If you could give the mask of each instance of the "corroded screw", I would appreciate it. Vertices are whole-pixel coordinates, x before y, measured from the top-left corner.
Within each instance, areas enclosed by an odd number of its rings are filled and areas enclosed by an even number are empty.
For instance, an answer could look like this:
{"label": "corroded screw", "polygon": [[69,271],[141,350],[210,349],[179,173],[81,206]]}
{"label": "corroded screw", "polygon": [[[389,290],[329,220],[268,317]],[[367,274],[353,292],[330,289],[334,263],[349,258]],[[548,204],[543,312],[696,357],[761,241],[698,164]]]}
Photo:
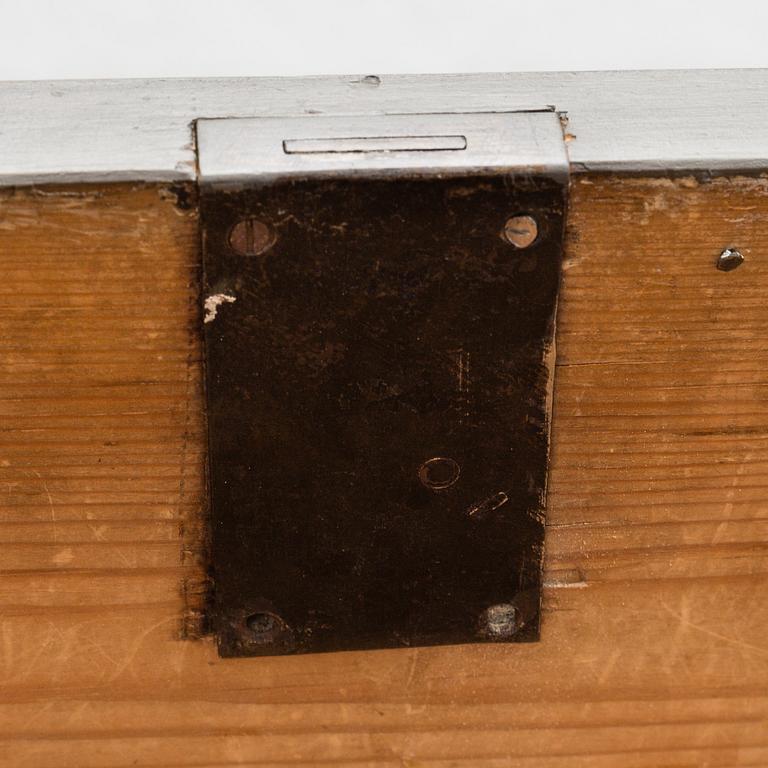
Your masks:
{"label": "corroded screw", "polygon": [[519,249],[524,249],[532,245],[537,238],[538,234],[538,226],[536,221],[531,215],[519,215],[509,218],[505,224],[503,233],[505,238],[510,244]]}
{"label": "corroded screw", "polygon": [[516,607],[509,603],[503,603],[490,606],[483,614],[481,618],[481,629],[486,636],[496,639],[501,639],[508,638],[515,634],[521,626],[519,613]]}
{"label": "corroded screw", "polygon": [[274,244],[276,237],[273,229],[259,219],[249,218],[240,221],[233,226],[229,233],[228,242],[233,251],[241,256],[253,256],[258,255],[266,251]]}
{"label": "corroded screw", "polygon": [[716,268],[721,271],[730,271],[737,268],[739,266],[744,262],[744,257],[741,252],[735,249],[727,248],[726,247],[718,257],[716,264]]}
{"label": "corroded screw", "polygon": [[460,467],[458,463],[451,458],[441,457],[434,457],[423,463],[418,471],[419,478],[423,485],[433,490],[443,490],[451,486],[458,480],[460,473]]}
{"label": "corroded screw", "polygon": [[280,624],[279,619],[269,613],[256,613],[249,616],[245,619],[245,624],[248,630],[252,633],[251,640],[260,643],[264,644],[273,642],[280,628]]}

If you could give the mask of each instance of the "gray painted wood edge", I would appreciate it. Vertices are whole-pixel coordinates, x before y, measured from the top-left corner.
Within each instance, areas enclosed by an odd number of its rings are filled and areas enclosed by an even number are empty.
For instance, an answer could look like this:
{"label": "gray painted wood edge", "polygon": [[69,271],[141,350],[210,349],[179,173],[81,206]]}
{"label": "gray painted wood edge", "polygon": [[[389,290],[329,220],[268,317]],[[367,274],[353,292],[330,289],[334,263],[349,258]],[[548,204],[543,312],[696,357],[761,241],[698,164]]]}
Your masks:
{"label": "gray painted wood edge", "polygon": [[193,127],[195,119],[264,116],[393,114],[397,113],[501,111],[554,108],[563,116],[572,173],[594,171],[640,173],[691,172],[757,172],[768,170],[768,69],[736,70],[641,71],[391,76],[386,75],[273,78],[0,82],[0,186],[60,183],[185,181],[197,178]]}

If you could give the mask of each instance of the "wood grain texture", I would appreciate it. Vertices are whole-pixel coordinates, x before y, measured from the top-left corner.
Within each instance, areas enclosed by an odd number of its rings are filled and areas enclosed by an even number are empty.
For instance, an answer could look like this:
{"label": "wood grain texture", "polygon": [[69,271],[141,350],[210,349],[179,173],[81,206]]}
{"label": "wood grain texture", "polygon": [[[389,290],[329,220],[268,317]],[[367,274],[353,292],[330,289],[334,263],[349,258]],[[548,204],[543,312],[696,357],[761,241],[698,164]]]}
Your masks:
{"label": "wood grain texture", "polygon": [[[768,300],[768,180],[759,178],[657,179],[578,177],[574,182],[559,320],[543,641],[525,646],[471,646],[261,659],[219,660],[211,641],[179,639],[185,605],[194,608],[203,575],[199,557],[203,445],[198,333],[196,219],[163,187],[37,190],[4,195],[0,205],[0,765],[39,768],[284,766],[546,768],[768,766],[768,502]],[[730,274],[714,270],[715,256],[726,246],[740,247],[747,261]]]}

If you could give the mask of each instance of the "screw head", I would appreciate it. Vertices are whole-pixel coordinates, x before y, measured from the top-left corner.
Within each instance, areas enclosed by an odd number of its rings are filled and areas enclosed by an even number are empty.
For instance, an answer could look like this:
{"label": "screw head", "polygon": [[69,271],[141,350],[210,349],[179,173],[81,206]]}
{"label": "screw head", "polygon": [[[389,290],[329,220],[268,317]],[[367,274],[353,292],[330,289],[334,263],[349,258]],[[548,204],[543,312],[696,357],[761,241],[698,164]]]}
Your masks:
{"label": "screw head", "polygon": [[251,634],[250,640],[257,643],[264,644],[273,642],[278,635],[281,629],[281,622],[279,618],[269,613],[262,612],[252,614],[246,617],[244,622],[246,627]]}
{"label": "screw head", "polygon": [[509,603],[504,603],[489,606],[481,616],[481,629],[486,636],[495,639],[504,639],[513,636],[519,629],[521,625],[519,611],[515,606]]}
{"label": "screw head", "polygon": [[435,491],[446,489],[454,484],[458,480],[460,473],[460,467],[458,463],[451,458],[443,457],[434,457],[423,463],[418,471],[418,476],[423,485]]}
{"label": "screw head", "polygon": [[235,253],[241,256],[254,256],[263,253],[273,245],[276,239],[276,235],[271,227],[265,223],[255,218],[249,218],[237,222],[231,229],[228,236],[228,244]]}
{"label": "screw head", "polygon": [[508,219],[504,226],[503,235],[507,242],[519,249],[525,249],[532,245],[536,240],[538,236],[538,226],[536,220],[530,215],[525,214],[515,216]]}
{"label": "screw head", "polygon": [[721,271],[730,271],[740,266],[744,261],[744,257],[742,253],[736,249],[725,248],[719,256],[716,263],[716,268]]}

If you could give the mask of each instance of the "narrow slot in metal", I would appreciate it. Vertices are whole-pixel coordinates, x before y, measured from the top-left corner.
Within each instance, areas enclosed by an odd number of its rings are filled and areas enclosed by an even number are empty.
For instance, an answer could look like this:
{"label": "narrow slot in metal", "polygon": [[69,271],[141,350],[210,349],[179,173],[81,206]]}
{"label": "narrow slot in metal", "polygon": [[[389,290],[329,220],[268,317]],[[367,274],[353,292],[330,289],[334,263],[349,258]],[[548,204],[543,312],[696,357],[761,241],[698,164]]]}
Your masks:
{"label": "narrow slot in metal", "polygon": [[468,140],[462,135],[420,135],[417,136],[336,137],[307,139],[291,139],[282,141],[285,154],[321,154],[332,153],[336,154],[353,153],[414,151],[421,152],[466,150]]}

